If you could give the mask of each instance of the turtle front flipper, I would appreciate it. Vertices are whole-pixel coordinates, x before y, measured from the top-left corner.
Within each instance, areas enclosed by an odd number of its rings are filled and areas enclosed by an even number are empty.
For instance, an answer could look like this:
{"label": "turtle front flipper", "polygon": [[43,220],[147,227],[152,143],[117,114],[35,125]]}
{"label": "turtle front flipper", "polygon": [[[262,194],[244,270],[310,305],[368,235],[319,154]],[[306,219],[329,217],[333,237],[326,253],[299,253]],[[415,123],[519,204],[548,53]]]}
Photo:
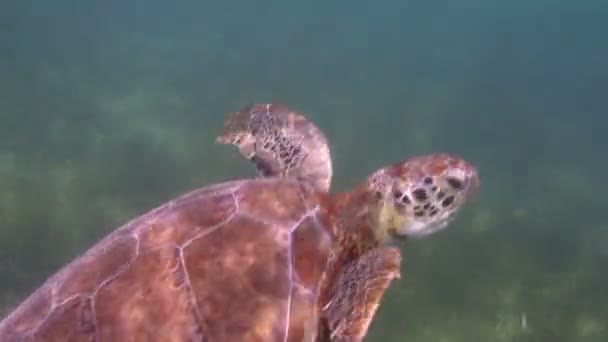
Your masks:
{"label": "turtle front flipper", "polygon": [[225,123],[224,131],[216,139],[216,143],[227,144],[232,144],[238,147],[242,155],[254,163],[259,174],[263,177],[291,177],[309,182],[317,189],[324,192],[329,190],[332,174],[331,158],[328,144],[324,134],[316,125],[303,116],[283,106],[275,104],[255,104],[246,107],[238,112],[231,113]]}
{"label": "turtle front flipper", "polygon": [[322,310],[322,322],[317,342],[348,342],[362,341],[367,333],[370,324],[379,306],[383,295],[393,279],[400,277],[401,252],[396,248],[392,247],[380,247],[369,251],[360,257],[352,261],[343,268],[330,292],[330,301]]}

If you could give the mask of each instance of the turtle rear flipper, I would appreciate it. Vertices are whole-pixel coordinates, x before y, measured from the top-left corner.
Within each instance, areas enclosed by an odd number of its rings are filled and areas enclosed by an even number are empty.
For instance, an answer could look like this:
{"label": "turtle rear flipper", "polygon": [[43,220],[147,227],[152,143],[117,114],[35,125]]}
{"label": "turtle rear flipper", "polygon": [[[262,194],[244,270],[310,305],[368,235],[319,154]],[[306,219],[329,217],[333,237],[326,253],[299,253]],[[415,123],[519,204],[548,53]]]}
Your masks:
{"label": "turtle rear flipper", "polygon": [[351,342],[362,341],[366,334],[372,319],[386,290],[393,279],[400,277],[401,253],[396,247],[380,247],[370,251],[346,265],[339,276],[331,292],[330,302],[323,309],[322,317],[324,317],[317,342]]}

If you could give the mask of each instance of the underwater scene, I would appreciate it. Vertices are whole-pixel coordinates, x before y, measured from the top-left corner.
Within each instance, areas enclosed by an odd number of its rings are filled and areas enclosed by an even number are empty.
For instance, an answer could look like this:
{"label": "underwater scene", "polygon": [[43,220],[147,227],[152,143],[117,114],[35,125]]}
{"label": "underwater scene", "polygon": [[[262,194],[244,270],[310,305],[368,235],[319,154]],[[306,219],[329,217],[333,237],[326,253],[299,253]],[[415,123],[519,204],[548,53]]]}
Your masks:
{"label": "underwater scene", "polygon": [[481,181],[477,197],[463,209],[449,228],[427,238],[402,243],[401,279],[392,282],[370,327],[366,341],[467,342],[608,342],[608,102],[608,3],[604,1],[517,0],[311,1],[169,1],[151,0],[57,1],[3,0],[0,7],[0,318],[4,316],[54,273],[123,223],[193,189],[229,180],[255,177],[255,169],[233,149],[214,143],[227,115],[253,103],[280,103],[307,116],[321,128],[329,140],[334,170],[332,192],[349,191],[379,168],[416,155],[441,152],[458,154],[477,167]]}

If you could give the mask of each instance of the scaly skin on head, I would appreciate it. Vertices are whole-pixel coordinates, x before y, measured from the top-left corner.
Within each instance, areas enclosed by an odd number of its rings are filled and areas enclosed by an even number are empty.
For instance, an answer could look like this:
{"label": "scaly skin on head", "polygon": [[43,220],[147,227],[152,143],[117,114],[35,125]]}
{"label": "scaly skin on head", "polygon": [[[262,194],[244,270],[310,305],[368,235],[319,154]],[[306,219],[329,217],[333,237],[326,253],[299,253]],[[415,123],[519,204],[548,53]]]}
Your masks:
{"label": "scaly skin on head", "polygon": [[447,227],[465,203],[477,192],[479,185],[479,179],[476,168],[460,157],[442,153],[414,157],[376,172],[368,180],[368,187],[376,201],[372,202],[370,213],[377,239],[382,243],[391,238],[423,238]]}
{"label": "scaly skin on head", "polygon": [[[462,207],[476,192],[479,186],[479,178],[475,167],[459,157],[442,153],[414,157],[378,170],[369,176],[367,180],[353,191],[348,193],[337,194],[334,198],[338,211],[337,234],[346,240],[369,241],[370,246],[362,246],[360,253],[369,248],[399,240],[425,237],[447,227]],[[361,239],[361,234],[368,238]],[[347,235],[358,235],[352,238]],[[345,242],[344,246],[351,245]]]}

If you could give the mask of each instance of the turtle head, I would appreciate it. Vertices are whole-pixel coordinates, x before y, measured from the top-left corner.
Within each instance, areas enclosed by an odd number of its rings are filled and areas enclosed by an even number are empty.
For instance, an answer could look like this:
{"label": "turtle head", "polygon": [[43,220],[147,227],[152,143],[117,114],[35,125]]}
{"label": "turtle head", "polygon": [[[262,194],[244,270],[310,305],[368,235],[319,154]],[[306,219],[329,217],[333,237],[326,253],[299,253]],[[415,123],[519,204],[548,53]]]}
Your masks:
{"label": "turtle head", "polygon": [[368,178],[367,189],[371,193],[372,204],[370,210],[372,225],[377,238],[381,243],[393,238],[421,238],[446,228],[463,206],[476,193],[479,186],[479,178],[476,168],[458,156],[441,153],[414,157],[377,171]]}

